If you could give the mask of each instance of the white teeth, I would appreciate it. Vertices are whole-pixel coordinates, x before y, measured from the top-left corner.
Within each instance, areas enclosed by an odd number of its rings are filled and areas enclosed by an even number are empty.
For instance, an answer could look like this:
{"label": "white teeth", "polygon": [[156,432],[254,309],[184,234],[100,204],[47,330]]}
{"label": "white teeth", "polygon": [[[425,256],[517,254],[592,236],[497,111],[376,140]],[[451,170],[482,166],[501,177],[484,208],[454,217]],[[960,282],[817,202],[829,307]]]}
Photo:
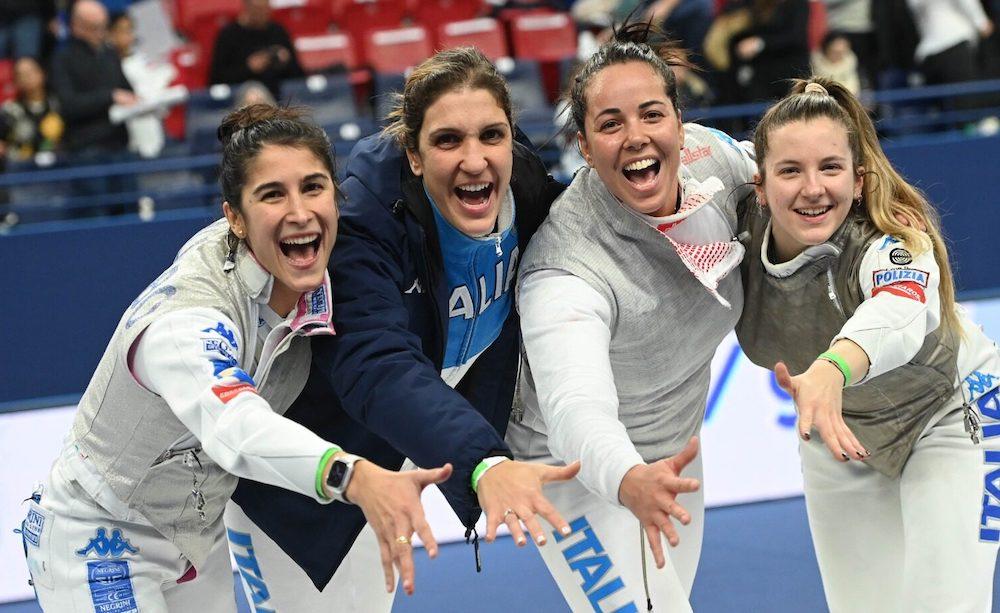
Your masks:
{"label": "white teeth", "polygon": [[489,187],[491,183],[483,183],[479,184],[474,184],[470,185],[458,186],[458,189],[465,191],[474,192],[483,190]]}
{"label": "white teeth", "polygon": [[817,216],[822,214],[829,210],[832,207],[821,207],[819,208],[798,209],[796,212],[803,215],[808,216]]}
{"label": "white teeth", "polygon": [[635,171],[644,169],[650,167],[656,163],[656,159],[646,159],[633,162],[624,166],[624,170]]}
{"label": "white teeth", "polygon": [[319,238],[319,234],[313,234],[311,235],[280,240],[282,244],[298,245],[307,244],[312,242]]}

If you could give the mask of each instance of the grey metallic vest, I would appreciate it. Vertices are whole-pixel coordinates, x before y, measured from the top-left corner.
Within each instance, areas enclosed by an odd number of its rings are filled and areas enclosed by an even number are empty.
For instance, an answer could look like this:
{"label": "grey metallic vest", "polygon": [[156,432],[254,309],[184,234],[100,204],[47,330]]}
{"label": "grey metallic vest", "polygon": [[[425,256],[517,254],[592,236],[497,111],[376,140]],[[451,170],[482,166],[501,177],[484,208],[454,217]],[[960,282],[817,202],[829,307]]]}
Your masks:
{"label": "grey metallic vest", "polygon": [[[757,365],[771,369],[777,361],[784,361],[793,374],[804,373],[820,353],[828,349],[831,341],[864,300],[858,278],[861,261],[871,243],[884,234],[861,217],[850,215],[827,243],[835,253],[814,260],[783,279],[767,274],[761,260],[761,251],[770,218],[768,211],[752,205],[741,211],[741,229],[749,229],[752,237],[742,268],[745,299],[743,314],[737,326],[737,334],[744,353]],[[957,366],[958,335],[939,327],[929,335],[915,357],[907,364],[843,391],[843,413],[845,421],[859,440],[873,454],[865,463],[893,479],[899,475],[917,439],[932,416],[958,389]]]}
{"label": "grey metallic vest", "polygon": [[[224,471],[193,442],[197,461],[192,461],[189,444],[183,449],[172,449],[173,444],[190,437],[190,431],[179,421],[164,400],[135,382],[127,363],[128,350],[147,326],[167,313],[194,307],[209,307],[223,312],[238,326],[244,345],[239,366],[247,371],[254,357],[258,306],[254,299],[261,295],[270,278],[255,261],[241,241],[232,272],[222,270],[229,251],[226,238],[229,225],[222,219],[200,231],[183,247],[171,267],[161,274],[126,310],[80,402],[72,430],[73,440],[121,501],[148,520],[150,524],[174,544],[196,568],[204,562],[220,525],[223,508],[236,486],[237,478]],[[265,381],[257,380],[259,394],[279,413],[283,413],[300,392],[308,375],[311,355],[308,339],[296,335],[282,354],[275,357]],[[193,478],[205,499],[202,507],[192,494]]]}
{"label": "grey metallic vest", "polygon": [[[529,245],[519,269],[522,277],[535,270],[562,269],[580,278],[605,297],[612,310],[610,360],[619,402],[619,417],[641,457],[648,463],[677,453],[701,427],[710,380],[710,366],[716,348],[733,327],[742,309],[742,291],[735,270],[721,279],[717,290],[733,307],[728,310],[691,274],[667,239],[653,227],[624,208],[607,189],[595,170],[582,168],[557,202]],[[717,176],[725,186],[696,215],[719,215],[735,237],[736,219],[733,187],[743,182],[725,165],[706,158],[698,166],[686,168],[697,181]],[[530,365],[526,363],[521,396],[524,410],[523,425],[539,433],[547,432],[539,412]],[[550,454],[545,437],[533,436],[529,448],[516,450],[520,458],[542,457]],[[710,138],[700,126],[687,126],[687,142],[692,149]]]}

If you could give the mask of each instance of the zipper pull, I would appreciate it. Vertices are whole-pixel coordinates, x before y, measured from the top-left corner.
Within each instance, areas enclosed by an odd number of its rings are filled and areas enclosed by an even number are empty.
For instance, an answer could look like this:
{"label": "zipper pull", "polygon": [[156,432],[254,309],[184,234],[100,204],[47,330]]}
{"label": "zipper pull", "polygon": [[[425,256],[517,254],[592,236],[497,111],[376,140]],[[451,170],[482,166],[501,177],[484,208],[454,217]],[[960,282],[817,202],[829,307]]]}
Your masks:
{"label": "zipper pull", "polygon": [[476,573],[482,573],[482,568],[478,538],[478,534],[474,526],[472,527],[468,527],[465,532],[466,545],[470,542],[470,534],[471,536],[471,541],[473,545],[476,568]]}
{"label": "zipper pull", "polygon": [[501,245],[501,237],[499,234],[494,237],[496,253],[497,257],[503,257],[503,251]]}
{"label": "zipper pull", "polygon": [[981,428],[980,423],[980,419],[977,413],[971,407],[967,402],[963,406],[965,431],[969,434],[971,439],[974,444],[979,444],[980,440],[979,433]]}

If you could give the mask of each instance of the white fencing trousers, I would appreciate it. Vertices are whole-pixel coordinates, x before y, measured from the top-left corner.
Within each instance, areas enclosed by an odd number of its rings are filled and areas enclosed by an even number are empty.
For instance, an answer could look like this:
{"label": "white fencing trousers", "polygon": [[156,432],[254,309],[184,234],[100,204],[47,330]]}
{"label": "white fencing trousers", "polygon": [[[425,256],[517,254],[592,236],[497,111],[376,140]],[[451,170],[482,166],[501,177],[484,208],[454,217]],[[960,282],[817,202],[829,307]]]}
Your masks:
{"label": "white fencing trousers", "polygon": [[[551,526],[538,516],[550,536],[546,545],[537,548],[572,611],[589,611],[615,613],[643,612],[647,610],[647,593],[655,612],[668,613],[691,611],[689,598],[701,552],[704,520],[703,488],[696,492],[679,496],[677,500],[691,515],[691,523],[685,527],[674,521],[680,540],[678,547],[673,548],[661,537],[666,559],[665,568],[657,570],[652,552],[636,517],[626,508],[611,504],[585,488],[576,478],[571,481],[547,484],[543,492],[571,526],[572,533],[565,537],[555,534]],[[684,476],[702,479],[702,463],[699,455],[684,471]]]}
{"label": "white fencing trousers", "polygon": [[[828,605],[832,613],[866,611],[910,613],[920,612],[981,613],[990,612],[997,542],[981,539],[981,521],[985,522],[984,484],[991,471],[1000,467],[983,462],[1000,446],[994,437],[975,446],[964,429],[962,408],[940,410],[921,435],[899,478],[891,479],[854,460],[843,464],[834,460],[818,435],[800,445],[808,517]],[[983,426],[996,422],[984,415]],[[960,407],[960,400],[949,407]]]}
{"label": "white fencing trousers", "polygon": [[238,505],[229,500],[224,515],[231,549],[236,559],[246,596],[252,612],[311,613],[322,611],[352,613],[356,612],[375,613],[391,611],[394,594],[386,592],[377,539],[370,525],[366,524],[352,547],[323,591],[319,591],[301,568],[272,540],[245,515]]}
{"label": "white fencing trousers", "polygon": [[57,467],[42,490],[40,503],[31,502],[24,528],[24,536],[29,568],[40,606],[48,613],[154,613],[196,611],[200,613],[235,613],[236,608],[232,590],[232,573],[229,556],[220,521],[215,543],[207,561],[197,573],[172,543],[116,499],[105,501],[110,510],[95,502],[76,482],[71,480]]}

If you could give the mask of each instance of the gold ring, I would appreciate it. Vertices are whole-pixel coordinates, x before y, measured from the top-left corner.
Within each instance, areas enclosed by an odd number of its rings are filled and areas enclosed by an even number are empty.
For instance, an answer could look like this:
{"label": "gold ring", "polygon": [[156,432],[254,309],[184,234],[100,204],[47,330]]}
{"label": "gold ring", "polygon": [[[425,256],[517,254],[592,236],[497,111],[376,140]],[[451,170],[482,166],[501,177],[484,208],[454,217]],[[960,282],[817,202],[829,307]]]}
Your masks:
{"label": "gold ring", "polygon": [[400,535],[402,536],[399,536],[395,539],[397,543],[401,544],[406,545],[410,544],[410,538],[404,535]]}
{"label": "gold ring", "polygon": [[516,515],[513,509],[509,508],[507,508],[503,515],[503,517],[505,520],[507,516],[511,514],[515,514]]}

